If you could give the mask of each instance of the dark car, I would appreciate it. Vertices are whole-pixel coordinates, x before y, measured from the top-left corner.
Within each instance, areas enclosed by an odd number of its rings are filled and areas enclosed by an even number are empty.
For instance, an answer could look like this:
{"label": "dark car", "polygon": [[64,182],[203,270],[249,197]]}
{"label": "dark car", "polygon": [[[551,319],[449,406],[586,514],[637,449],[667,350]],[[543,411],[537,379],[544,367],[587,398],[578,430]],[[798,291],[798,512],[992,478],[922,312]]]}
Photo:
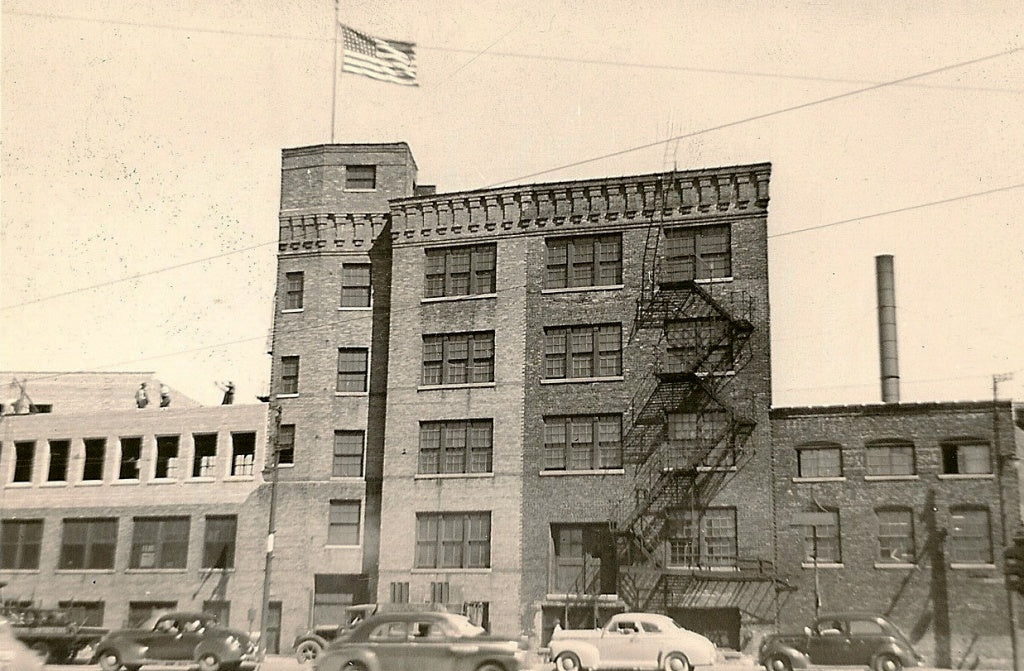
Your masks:
{"label": "dark car", "polygon": [[94,661],[98,661],[104,671],[137,671],[144,664],[187,664],[198,667],[202,671],[234,671],[240,668],[254,668],[256,664],[256,648],[248,635],[243,632],[218,626],[215,616],[203,613],[181,612],[170,612],[159,616],[151,628],[118,630],[106,635],[97,643]]}
{"label": "dark car", "polygon": [[525,644],[516,639],[488,635],[482,628],[472,624],[466,616],[437,612],[382,614],[369,617],[335,642],[313,661],[315,671],[420,671],[426,669],[433,671],[517,671],[522,668],[526,655]]}
{"label": "dark car", "polygon": [[910,642],[892,622],[876,614],[854,612],[820,616],[801,633],[768,635],[759,648],[759,662],[770,671],[785,671],[812,666],[868,666],[874,671],[900,671],[905,667],[919,666],[924,659],[915,652]]}
{"label": "dark car", "polygon": [[320,625],[297,636],[293,644],[296,659],[300,663],[304,663],[314,660],[327,647],[329,643],[353,628],[365,618],[375,613],[377,609],[377,604],[362,604],[346,607],[344,621],[338,624]]}

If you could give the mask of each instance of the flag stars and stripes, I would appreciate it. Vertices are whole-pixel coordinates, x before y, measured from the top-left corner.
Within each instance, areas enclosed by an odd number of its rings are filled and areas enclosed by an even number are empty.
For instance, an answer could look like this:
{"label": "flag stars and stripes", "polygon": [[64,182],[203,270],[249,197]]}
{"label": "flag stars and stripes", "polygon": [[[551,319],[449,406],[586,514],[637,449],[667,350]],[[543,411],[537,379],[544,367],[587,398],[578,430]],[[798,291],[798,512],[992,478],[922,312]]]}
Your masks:
{"label": "flag stars and stripes", "polygon": [[364,34],[342,24],[343,40],[343,72],[361,75],[384,81],[413,86],[417,86],[417,74],[414,49],[415,44],[379,38]]}

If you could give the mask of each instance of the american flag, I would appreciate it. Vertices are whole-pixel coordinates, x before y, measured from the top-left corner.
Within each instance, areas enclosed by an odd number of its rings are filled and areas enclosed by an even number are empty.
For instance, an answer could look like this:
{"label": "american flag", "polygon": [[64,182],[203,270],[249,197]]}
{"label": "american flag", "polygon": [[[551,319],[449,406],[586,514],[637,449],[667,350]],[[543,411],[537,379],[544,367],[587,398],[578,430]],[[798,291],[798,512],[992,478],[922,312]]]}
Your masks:
{"label": "american flag", "polygon": [[364,34],[342,24],[343,38],[343,72],[362,75],[384,81],[413,86],[417,85],[417,76],[414,49],[415,44],[383,39]]}

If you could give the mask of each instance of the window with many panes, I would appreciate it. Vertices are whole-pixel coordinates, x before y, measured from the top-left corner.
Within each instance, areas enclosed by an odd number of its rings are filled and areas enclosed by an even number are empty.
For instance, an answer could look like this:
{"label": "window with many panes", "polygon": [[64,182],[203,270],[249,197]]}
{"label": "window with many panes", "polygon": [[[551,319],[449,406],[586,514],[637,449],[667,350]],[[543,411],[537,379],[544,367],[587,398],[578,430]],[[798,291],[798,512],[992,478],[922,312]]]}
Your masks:
{"label": "window with many panes", "polygon": [[866,445],[866,474],[870,476],[890,476],[913,475],[915,470],[914,446],[912,442],[903,440],[885,440],[872,442]]}
{"label": "window with many panes", "polygon": [[120,445],[120,461],[118,478],[122,480],[138,480],[140,477],[140,466],[142,443],[141,437],[123,437],[119,439]]}
{"label": "window with many panes", "polygon": [[727,372],[733,369],[734,356],[732,339],[728,337],[726,320],[716,318],[695,318],[691,319],[669,321],[666,326],[667,356],[667,371],[673,373],[706,371],[711,372]]}
{"label": "window with many panes", "polygon": [[334,441],[332,471],[332,477],[363,477],[363,463],[364,431],[342,431],[334,431]]}
{"label": "window with many panes", "polygon": [[831,517],[831,522],[827,524],[810,525],[804,526],[804,562],[813,563],[816,557],[818,563],[842,563],[840,536],[840,523],[838,511],[828,511],[824,513]]}
{"label": "window with many panes", "polygon": [[428,335],[423,335],[423,352],[422,385],[427,386],[475,383],[488,383],[494,381],[494,331]]}
{"label": "window with many panes", "polygon": [[104,622],[104,617],[105,605],[103,601],[86,601],[60,600],[57,606],[67,611],[71,621],[81,626],[89,626],[102,627]]}
{"label": "window with many panes", "polygon": [[232,449],[230,469],[230,476],[252,476],[255,472],[256,433],[252,432],[232,432],[231,437]]}
{"label": "window with many panes", "polygon": [[367,370],[368,350],[364,348],[338,348],[338,363],[336,391],[341,392],[367,392]]}
{"label": "window with many panes", "polygon": [[35,441],[20,441],[15,443],[15,464],[12,477],[12,482],[19,483],[27,483],[32,481],[33,464],[35,456]]}
{"label": "window with many panes", "polygon": [[582,415],[578,416],[550,416],[544,418],[544,433],[545,441],[543,470],[550,471],[569,470],[621,469],[623,464],[622,452],[621,415]]}
{"label": "window with many panes", "polygon": [[420,422],[419,474],[428,474],[488,473],[492,471],[492,427],[493,423],[491,419]]}
{"label": "window with many panes", "polygon": [[827,443],[802,446],[797,449],[798,471],[798,477],[808,478],[825,477],[842,477],[841,447],[836,444]]}
{"label": "window with many panes", "polygon": [[43,527],[43,519],[5,519],[0,522],[0,569],[9,570],[35,570],[39,569],[39,564]]}
{"label": "window with many panes", "polygon": [[991,564],[993,560],[993,554],[989,510],[981,507],[956,507],[950,509],[951,521],[950,546],[950,560],[954,563],[972,563]]}
{"label": "window with many panes", "polygon": [[49,440],[50,456],[48,471],[47,480],[53,482],[62,482],[67,480],[70,446],[70,440]]}
{"label": "window with many panes", "polygon": [[329,512],[328,545],[358,545],[360,541],[360,520],[361,502],[357,500],[331,500]]}
{"label": "window with many panes", "polygon": [[732,272],[731,259],[731,233],[729,224],[704,226],[669,228],[665,230],[663,280],[668,282],[724,278],[731,277]]}
{"label": "window with many panes", "polygon": [[85,456],[83,465],[82,478],[83,481],[103,481],[106,446],[106,438],[88,438],[84,440],[84,446]]}
{"label": "window with many panes", "polygon": [[189,531],[190,522],[188,517],[135,517],[130,562],[130,569],[186,569],[187,560]]}
{"label": "window with many panes", "polygon": [[295,452],[295,438],[296,432],[294,424],[281,424],[278,431],[276,450],[278,464],[293,464]]}
{"label": "window with many panes", "polygon": [[202,568],[211,568],[228,569],[234,567],[236,540],[237,517],[233,515],[211,515],[205,517],[204,543]]}
{"label": "window with many panes", "polygon": [[342,267],[342,284],[340,306],[346,308],[362,308],[369,307],[371,303],[371,264],[362,264],[344,263]]}
{"label": "window with many panes", "polygon": [[191,477],[216,477],[217,445],[217,433],[206,433],[204,434],[193,434],[193,460],[191,472]]}
{"label": "window with many panes", "polygon": [[587,524],[551,524],[551,531],[554,555],[552,565],[553,572],[549,577],[549,589],[555,593],[593,594],[598,590],[603,594],[614,593],[614,585],[609,583],[609,571],[602,571],[602,567],[614,563],[614,543],[611,538],[608,524],[589,523]]}
{"label": "window with many panes", "polygon": [[883,563],[909,563],[914,561],[915,553],[914,526],[914,518],[912,509],[898,508],[883,508],[876,511],[878,527],[878,553],[876,561]]}
{"label": "window with many panes", "polygon": [[689,510],[681,509],[670,511],[668,521],[668,542],[669,564],[676,566],[731,567],[736,565],[737,549],[736,509],[731,507],[719,507],[699,510]]}
{"label": "window with many panes", "polygon": [[376,165],[345,165],[345,190],[376,190]]}
{"label": "window with many panes", "polygon": [[113,569],[117,535],[117,520],[112,517],[102,519],[64,519],[63,524],[59,565],[60,569],[90,569],[94,570]]}
{"label": "window with many panes", "polygon": [[495,279],[496,245],[492,244],[483,245],[427,249],[425,253],[425,297],[430,298],[491,294],[495,293]]}
{"label": "window with many panes", "polygon": [[992,474],[992,467],[989,442],[978,439],[963,439],[959,440],[946,441],[941,444],[942,458],[942,473],[947,474],[960,474],[969,475]]}
{"label": "window with many panes", "polygon": [[580,287],[618,285],[622,283],[622,251],[621,234],[586,236],[567,238],[552,238],[546,240],[546,270],[545,289]]}
{"label": "window with many panes", "polygon": [[490,568],[490,549],[491,523],[490,512],[461,513],[455,512],[439,513],[417,513],[415,568],[457,569],[462,568]]}
{"label": "window with many panes", "polygon": [[303,308],[304,290],[304,273],[300,271],[290,272],[285,274],[286,281],[285,292],[285,302],[284,309],[289,310],[300,310]]}
{"label": "window with many panes", "polygon": [[281,360],[280,380],[278,394],[298,394],[299,370],[299,364],[300,360],[299,356],[283,356]]}
{"label": "window with many panes", "polygon": [[607,377],[621,376],[622,372],[622,357],[621,324],[604,324],[583,326],[545,327],[545,379],[561,379]]}

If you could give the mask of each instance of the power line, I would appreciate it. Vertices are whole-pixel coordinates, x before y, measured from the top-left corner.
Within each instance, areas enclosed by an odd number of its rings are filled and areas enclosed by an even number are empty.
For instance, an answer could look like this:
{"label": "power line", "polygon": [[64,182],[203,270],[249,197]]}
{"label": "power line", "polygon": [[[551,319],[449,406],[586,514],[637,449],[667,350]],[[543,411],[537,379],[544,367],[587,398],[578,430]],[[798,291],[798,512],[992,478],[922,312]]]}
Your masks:
{"label": "power line", "polygon": [[905,82],[1002,57],[1021,51],[1020,46],[1012,49],[944,66],[923,72],[873,85],[759,114],[665,139],[652,142],[577,161],[525,175],[504,180],[482,188],[493,188],[551,173],[663,145],[672,142],[788,113],[832,102],[879,89],[894,86]]}
{"label": "power line", "polygon": [[[764,78],[834,84],[876,84],[881,82],[872,80],[792,74],[751,70],[643,63],[635,62],[523,53],[506,51],[493,51],[488,47],[481,51],[465,48],[424,45],[417,43],[417,50],[475,54],[472,58],[451,74],[457,72],[484,55],[516,59],[639,69]],[[128,21],[120,19],[106,19],[40,12],[31,12],[15,10],[4,10],[3,14],[29,17],[177,31],[183,32],[325,43],[334,43],[332,38],[303,35],[220,29],[169,24]],[[916,88],[1021,94],[1024,89],[915,83],[909,83],[905,86]],[[503,34],[491,46],[504,39]]]}

